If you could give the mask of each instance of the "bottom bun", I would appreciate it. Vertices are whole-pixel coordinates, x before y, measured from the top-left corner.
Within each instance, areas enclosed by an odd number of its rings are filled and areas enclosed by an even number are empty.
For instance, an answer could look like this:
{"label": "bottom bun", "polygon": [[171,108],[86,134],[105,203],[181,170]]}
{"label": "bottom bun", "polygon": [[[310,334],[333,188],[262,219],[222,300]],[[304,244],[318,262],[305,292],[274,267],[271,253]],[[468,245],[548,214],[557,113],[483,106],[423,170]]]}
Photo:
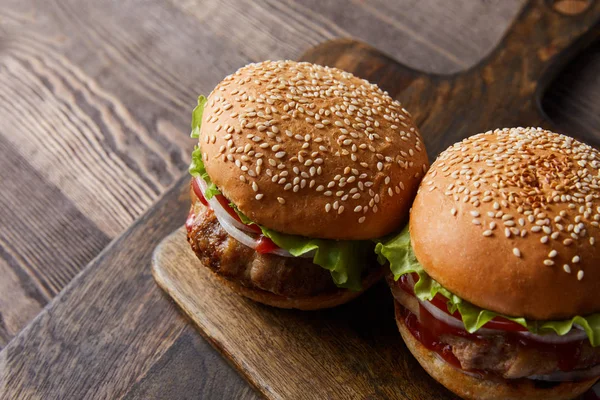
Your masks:
{"label": "bottom bun", "polygon": [[593,386],[597,378],[576,382],[545,382],[526,379],[519,379],[509,380],[500,378],[488,379],[480,378],[466,374],[445,362],[433,351],[429,350],[418,341],[407,328],[402,317],[402,305],[395,301],[396,324],[409,350],[428,374],[448,389],[464,399],[491,400],[511,400],[516,399],[543,400],[551,400],[572,399],[584,393]]}
{"label": "bottom bun", "polygon": [[347,289],[339,289],[329,292],[311,296],[299,297],[287,297],[263,290],[244,286],[237,282],[227,279],[212,271],[219,281],[239,295],[246,297],[254,301],[267,305],[280,308],[306,310],[315,310],[335,307],[348,302],[359,296],[382,278],[386,269],[382,266],[377,268],[372,268],[368,275],[362,279],[362,291],[354,291]]}

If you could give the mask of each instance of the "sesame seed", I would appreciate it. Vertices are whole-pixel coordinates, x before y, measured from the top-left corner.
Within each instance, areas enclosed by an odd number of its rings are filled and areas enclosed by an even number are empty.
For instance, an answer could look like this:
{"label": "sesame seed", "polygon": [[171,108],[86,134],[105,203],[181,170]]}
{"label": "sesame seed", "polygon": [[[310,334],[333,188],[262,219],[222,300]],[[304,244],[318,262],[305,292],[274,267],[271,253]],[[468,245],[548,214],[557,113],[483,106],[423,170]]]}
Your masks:
{"label": "sesame seed", "polygon": [[576,255],[576,257],[575,255],[572,259],[572,263],[579,263],[580,261],[580,257]]}
{"label": "sesame seed", "polygon": [[549,258],[553,258],[557,256],[558,254],[559,253],[555,250],[551,250],[548,255]]}
{"label": "sesame seed", "polygon": [[563,269],[565,272],[570,274],[571,273],[571,269],[569,265],[568,264],[564,264],[563,267]]}
{"label": "sesame seed", "polygon": [[517,257],[521,257],[521,253],[519,249],[517,248],[513,248],[513,254]]}
{"label": "sesame seed", "polygon": [[543,261],[544,265],[549,266],[550,266],[554,265],[554,261],[550,260],[551,259],[547,259]]}
{"label": "sesame seed", "polygon": [[454,208],[453,207],[450,211],[452,215],[452,216],[456,216],[457,212],[458,211]]}
{"label": "sesame seed", "polygon": [[285,199],[281,197],[277,197],[277,201],[281,204],[285,204]]}
{"label": "sesame seed", "polygon": [[582,280],[584,276],[584,272],[583,270],[579,270],[577,274],[577,278],[580,282]]}
{"label": "sesame seed", "polygon": [[494,233],[490,230],[486,230],[482,233],[484,234],[482,235],[487,237],[492,235]]}

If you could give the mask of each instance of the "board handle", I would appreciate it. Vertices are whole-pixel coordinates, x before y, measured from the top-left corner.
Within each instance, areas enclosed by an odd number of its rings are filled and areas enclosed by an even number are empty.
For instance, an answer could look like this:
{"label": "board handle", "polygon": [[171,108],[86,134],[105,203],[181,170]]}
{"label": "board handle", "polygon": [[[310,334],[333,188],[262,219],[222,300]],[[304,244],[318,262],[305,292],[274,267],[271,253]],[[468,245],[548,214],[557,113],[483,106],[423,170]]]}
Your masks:
{"label": "board handle", "polygon": [[[556,74],[576,55],[593,40],[599,37],[598,32],[600,25],[600,0],[580,0],[581,3],[586,3],[587,7],[579,9],[578,13],[568,13],[561,5],[565,1],[553,0],[531,0],[523,8],[494,52],[480,63],[493,67],[497,71],[517,65],[528,68],[522,71],[533,84],[548,78],[547,74],[550,67]],[[526,66],[523,61],[527,62]]]}

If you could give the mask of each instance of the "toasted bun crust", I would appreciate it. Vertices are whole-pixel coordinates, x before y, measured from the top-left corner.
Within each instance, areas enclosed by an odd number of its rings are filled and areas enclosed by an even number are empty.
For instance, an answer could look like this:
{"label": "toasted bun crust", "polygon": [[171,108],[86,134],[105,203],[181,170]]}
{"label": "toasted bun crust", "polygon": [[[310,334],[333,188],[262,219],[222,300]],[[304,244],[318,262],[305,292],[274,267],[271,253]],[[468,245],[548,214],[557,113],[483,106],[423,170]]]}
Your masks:
{"label": "toasted bun crust", "polygon": [[267,62],[245,66],[221,82],[209,96],[204,112],[199,141],[208,174],[226,197],[251,219],[261,225],[280,232],[327,239],[360,240],[383,236],[395,230],[405,222],[418,185],[428,166],[427,155],[421,138],[408,112],[396,101],[376,86],[341,70],[291,61]]}
{"label": "toasted bun crust", "polygon": [[521,316],[538,320],[560,319],[600,312],[600,204],[600,155],[598,151],[569,137],[534,128],[517,128],[493,131],[471,137],[445,150],[434,163],[424,179],[412,208],[410,224],[410,234],[416,257],[430,276],[452,292],[478,306],[511,316]]}
{"label": "toasted bun crust", "polygon": [[572,399],[582,394],[592,387],[597,379],[593,378],[589,380],[577,382],[564,382],[553,385],[544,386],[529,379],[517,379],[513,380],[497,379],[483,379],[465,374],[447,363],[425,347],[410,333],[405,324],[400,312],[401,305],[395,301],[396,317],[396,322],[401,335],[410,351],[427,373],[444,386],[462,398],[469,400],[518,400],[522,399],[535,400],[551,400]]}
{"label": "toasted bun crust", "polygon": [[332,292],[311,296],[291,298],[255,288],[249,288],[242,285],[237,282],[227,279],[212,271],[219,281],[239,295],[246,297],[254,301],[267,305],[280,308],[306,310],[315,310],[335,307],[351,301],[362,294],[366,290],[380,280],[384,273],[384,268],[373,268],[369,274],[362,281],[363,291],[353,291],[346,289],[338,289]]}

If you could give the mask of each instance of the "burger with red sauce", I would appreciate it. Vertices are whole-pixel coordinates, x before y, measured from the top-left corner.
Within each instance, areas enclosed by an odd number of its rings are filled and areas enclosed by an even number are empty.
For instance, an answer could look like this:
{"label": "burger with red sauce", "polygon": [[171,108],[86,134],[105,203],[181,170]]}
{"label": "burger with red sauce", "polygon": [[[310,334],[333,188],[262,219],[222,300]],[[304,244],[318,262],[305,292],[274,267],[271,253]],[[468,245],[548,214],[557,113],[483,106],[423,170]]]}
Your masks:
{"label": "burger with red sauce", "polygon": [[589,389],[600,375],[600,152],[569,137],[536,128],[513,128],[478,134],[452,146],[441,154],[423,179],[411,211],[409,226],[399,234],[378,244],[376,250],[382,261],[390,261],[391,273],[387,278],[395,300],[397,325],[407,346],[425,370],[434,378],[456,394],[467,399],[571,399]]}
{"label": "burger with red sauce", "polygon": [[207,98],[201,96],[193,113],[192,136],[200,140],[192,155],[191,210],[186,224],[188,241],[201,262],[235,292],[259,302],[282,308],[317,309],[336,306],[354,298],[383,276],[385,270],[376,260],[373,239],[387,235],[406,223],[409,209],[419,184],[428,166],[427,156],[420,136],[408,112],[396,101],[375,85],[338,69],[288,61],[269,61],[246,66],[224,79]]}

